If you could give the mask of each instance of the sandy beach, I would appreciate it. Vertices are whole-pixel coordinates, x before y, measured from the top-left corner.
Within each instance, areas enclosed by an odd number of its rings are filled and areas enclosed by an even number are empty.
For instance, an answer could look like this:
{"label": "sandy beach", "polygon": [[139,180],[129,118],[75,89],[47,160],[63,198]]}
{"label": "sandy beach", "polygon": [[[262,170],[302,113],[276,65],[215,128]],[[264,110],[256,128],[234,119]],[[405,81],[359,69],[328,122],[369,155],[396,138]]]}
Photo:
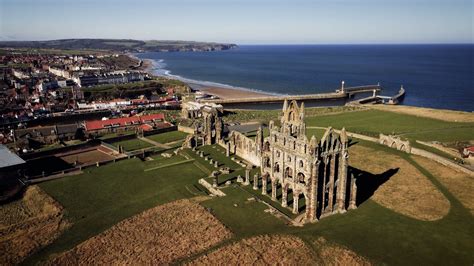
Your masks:
{"label": "sandy beach", "polygon": [[150,75],[154,75],[153,70],[153,60],[147,59],[143,59],[142,62],[142,66],[141,64],[140,70],[144,71]]}
{"label": "sandy beach", "polygon": [[204,86],[197,89],[208,94],[217,96],[222,99],[237,99],[246,98],[263,97],[267,96],[272,95],[267,93],[245,90],[226,88],[213,86],[214,87],[206,87]]}

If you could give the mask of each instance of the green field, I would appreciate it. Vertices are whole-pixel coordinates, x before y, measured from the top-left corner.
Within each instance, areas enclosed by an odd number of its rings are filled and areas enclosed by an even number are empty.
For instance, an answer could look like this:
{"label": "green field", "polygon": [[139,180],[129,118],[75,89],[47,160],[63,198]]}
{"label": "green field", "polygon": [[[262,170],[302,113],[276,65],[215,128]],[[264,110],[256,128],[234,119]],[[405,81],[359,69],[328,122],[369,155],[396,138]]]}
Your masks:
{"label": "green field", "polygon": [[174,131],[170,132],[162,133],[159,134],[146,136],[146,138],[150,139],[159,143],[165,144],[170,142],[174,142],[176,141],[185,139],[188,134],[180,131]]}
{"label": "green field", "polygon": [[[185,157],[177,156],[166,158],[156,156],[154,161],[143,162],[138,159],[125,160],[97,168],[91,168],[83,174],[64,178],[39,184],[41,188],[64,206],[66,210],[66,216],[74,225],[51,245],[44,250],[30,258],[28,262],[32,263],[36,260],[50,254],[66,250],[110,227],[120,221],[154,206],[183,198],[188,198],[202,193],[197,188],[197,179],[207,176],[191,162],[174,165],[176,163],[185,161]],[[157,166],[163,167],[156,170],[144,171]],[[162,168],[167,165],[171,166]]]}
{"label": "green field", "polygon": [[127,140],[111,143],[113,145],[117,147],[122,146],[125,151],[131,151],[148,148],[153,147],[153,145],[149,143],[139,139],[130,139],[132,140]]}
{"label": "green field", "polygon": [[427,118],[376,110],[366,110],[364,111],[350,112],[331,115],[324,115],[309,117],[306,119],[307,127],[315,126],[330,127],[340,129],[344,127],[349,131],[376,137],[381,133],[388,134],[396,134],[401,136],[410,140],[437,141],[455,141],[470,140],[474,138],[474,123],[467,123],[449,122]]}

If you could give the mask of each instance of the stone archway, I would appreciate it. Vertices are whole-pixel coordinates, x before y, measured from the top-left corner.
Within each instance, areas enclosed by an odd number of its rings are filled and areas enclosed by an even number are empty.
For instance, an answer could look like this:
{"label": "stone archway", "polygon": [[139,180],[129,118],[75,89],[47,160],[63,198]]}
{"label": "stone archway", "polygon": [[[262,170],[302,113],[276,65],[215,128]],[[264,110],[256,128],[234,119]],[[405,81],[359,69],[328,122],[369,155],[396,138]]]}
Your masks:
{"label": "stone archway", "polygon": [[299,172],[297,175],[296,179],[298,183],[303,184],[305,186],[306,186],[305,175],[303,173]]}
{"label": "stone archway", "polygon": [[273,178],[272,180],[271,178],[271,196],[272,200],[275,200],[276,202],[277,196],[277,192],[278,184],[279,182],[277,178]]}
{"label": "stone archway", "polygon": [[271,167],[270,158],[266,156],[263,158],[263,165],[264,167],[269,168]]}
{"label": "stone archway", "polygon": [[285,169],[284,176],[284,178],[293,178],[293,172],[292,168],[288,167]]}
{"label": "stone archway", "polygon": [[276,173],[280,173],[280,166],[278,162],[277,161],[274,165],[274,170]]}
{"label": "stone archway", "polygon": [[403,144],[401,144],[399,148],[400,151],[406,151],[406,146]]}
{"label": "stone archway", "polygon": [[264,151],[270,151],[270,145],[269,141],[267,141],[264,143],[263,150]]}
{"label": "stone archway", "polygon": [[397,149],[397,146],[395,141],[391,143],[390,147],[396,149]]}

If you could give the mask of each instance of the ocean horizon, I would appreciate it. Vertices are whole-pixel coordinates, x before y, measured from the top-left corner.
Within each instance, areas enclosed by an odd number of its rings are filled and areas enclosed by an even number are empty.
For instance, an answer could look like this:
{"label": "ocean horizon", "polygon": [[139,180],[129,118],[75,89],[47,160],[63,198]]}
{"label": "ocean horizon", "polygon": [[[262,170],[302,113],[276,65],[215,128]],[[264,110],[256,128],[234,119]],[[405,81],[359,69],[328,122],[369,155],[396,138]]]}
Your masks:
{"label": "ocean horizon", "polygon": [[466,111],[474,111],[474,90],[473,86],[474,68],[474,44],[335,44],[309,45],[305,44],[297,45],[241,45],[231,50],[207,52],[151,52],[135,54],[139,58],[153,60],[155,74],[179,79],[197,86],[213,86],[270,93],[280,95],[331,92],[341,87],[341,81],[345,81],[345,87],[375,84],[380,83],[383,88],[382,95],[389,96],[395,95],[402,85],[408,91],[403,104],[415,106]]}

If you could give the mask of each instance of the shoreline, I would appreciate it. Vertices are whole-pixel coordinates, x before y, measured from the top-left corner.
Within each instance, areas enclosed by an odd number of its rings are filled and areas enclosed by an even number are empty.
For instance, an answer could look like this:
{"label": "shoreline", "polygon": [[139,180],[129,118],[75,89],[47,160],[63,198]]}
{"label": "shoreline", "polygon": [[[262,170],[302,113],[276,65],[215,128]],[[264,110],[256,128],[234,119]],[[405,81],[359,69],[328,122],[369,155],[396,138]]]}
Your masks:
{"label": "shoreline", "polygon": [[254,91],[235,88],[235,89],[231,88],[227,88],[215,86],[201,86],[198,88],[193,87],[194,84],[189,84],[188,82],[188,85],[194,89],[205,93],[211,95],[219,97],[221,99],[234,99],[251,98],[249,97],[255,98],[271,96],[273,94]]}
{"label": "shoreline", "polygon": [[[201,84],[197,81],[172,75],[157,75],[155,71],[158,67],[156,65],[156,61],[152,59],[141,59],[131,53],[130,56],[139,60],[143,63],[140,69],[152,76],[163,77],[165,78],[178,80],[184,82],[194,90],[203,92],[209,95],[217,96],[221,99],[239,99],[253,97],[260,97],[273,96],[276,94],[272,93],[262,92],[245,88],[240,88],[229,85],[222,84],[220,87],[219,84],[212,82],[202,82]],[[205,83],[214,83],[209,85]]]}
{"label": "shoreline", "polygon": [[[194,80],[171,74],[164,67],[160,66],[158,60],[145,58],[142,59],[134,54],[128,54],[132,57],[142,61],[143,63],[141,69],[150,75],[169,79],[178,80],[185,83],[194,90],[218,97],[218,98],[227,100],[230,99],[255,98],[273,96],[282,96],[282,94],[267,92],[251,89],[232,86],[233,85],[222,84],[215,82]],[[416,115],[426,117],[437,119],[435,114],[428,114],[429,110],[446,111],[446,110],[451,111],[452,116],[448,116],[440,120],[448,120],[450,119],[473,122],[472,111],[450,109],[419,106],[414,106],[402,104],[389,107],[385,105],[369,106],[375,108],[402,113],[412,113],[414,108],[424,109],[424,112],[416,112]],[[453,113],[460,113],[467,114],[468,118],[465,117],[461,118]],[[160,69],[163,73],[159,74]],[[293,95],[284,95],[288,97]],[[403,105],[407,108],[402,108]],[[324,105],[320,107],[325,107]]]}

